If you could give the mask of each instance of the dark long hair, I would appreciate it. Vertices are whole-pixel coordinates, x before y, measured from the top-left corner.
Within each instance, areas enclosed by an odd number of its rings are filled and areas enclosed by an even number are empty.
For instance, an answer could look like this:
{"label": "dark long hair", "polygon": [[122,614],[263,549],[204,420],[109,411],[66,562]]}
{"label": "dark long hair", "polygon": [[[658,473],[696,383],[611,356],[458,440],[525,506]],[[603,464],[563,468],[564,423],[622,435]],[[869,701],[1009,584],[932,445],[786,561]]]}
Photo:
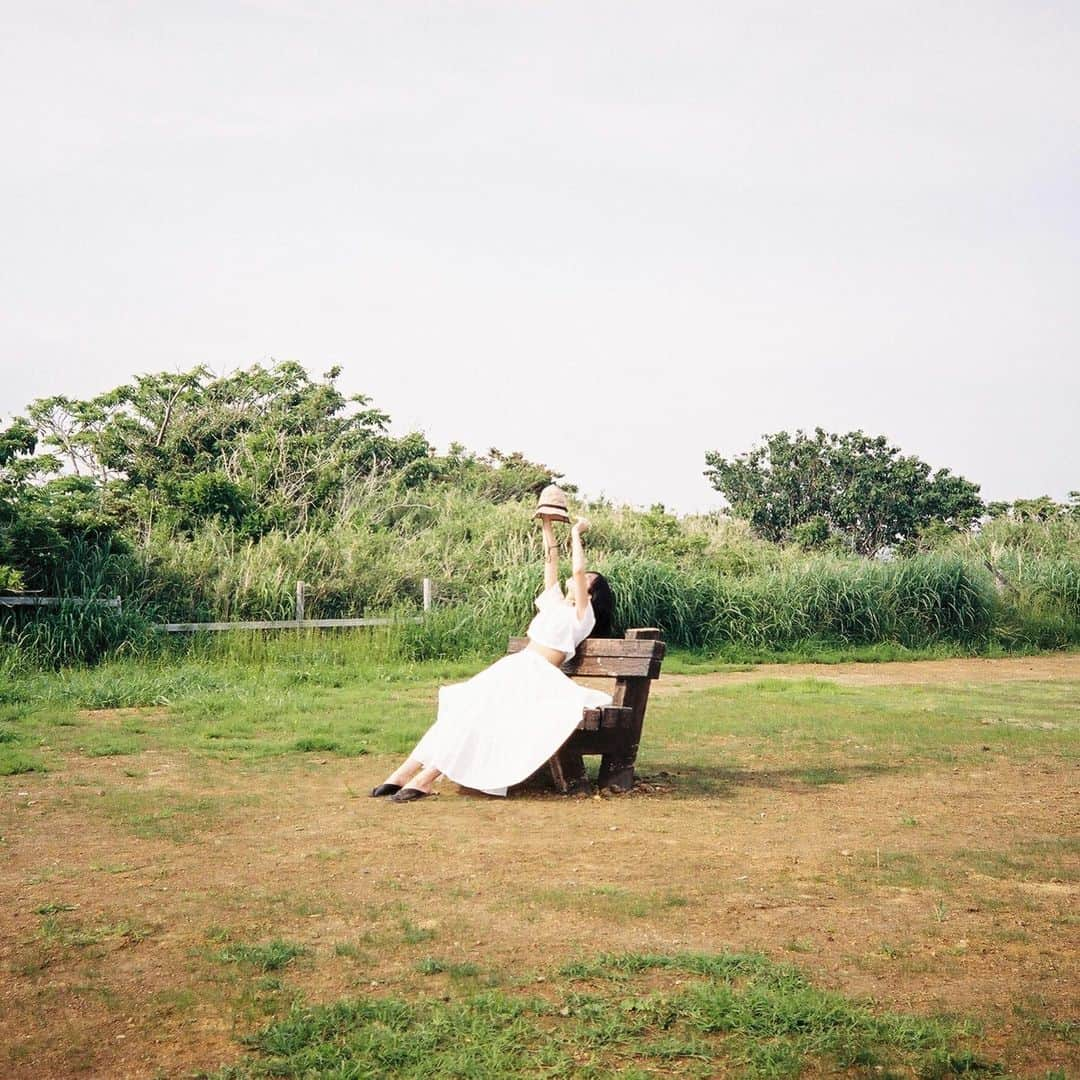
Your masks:
{"label": "dark long hair", "polygon": [[590,588],[590,597],[596,622],[594,627],[588,637],[608,638],[613,635],[615,608],[614,595],[608,580],[602,574],[590,571],[593,576]]}

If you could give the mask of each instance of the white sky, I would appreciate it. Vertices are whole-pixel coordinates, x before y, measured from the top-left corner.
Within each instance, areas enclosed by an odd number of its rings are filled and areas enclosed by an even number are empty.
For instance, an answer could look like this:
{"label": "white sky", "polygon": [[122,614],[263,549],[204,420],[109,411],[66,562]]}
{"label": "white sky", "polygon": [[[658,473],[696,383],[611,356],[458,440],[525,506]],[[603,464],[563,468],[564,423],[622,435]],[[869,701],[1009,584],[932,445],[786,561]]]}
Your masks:
{"label": "white sky", "polygon": [[1024,2],[534,2],[40,2],[5,5],[0,51],[0,417],[45,394],[93,395],[143,371],[184,369],[202,362],[221,372],[272,358],[298,360],[316,374],[342,364],[342,389],[365,393],[392,415],[396,433],[419,427],[435,444],[520,450],[563,471],[589,494],[689,511],[720,505],[702,474],[706,449],[733,455],[780,428],[864,429],[981,484],[987,499],[1080,489],[1080,4]]}

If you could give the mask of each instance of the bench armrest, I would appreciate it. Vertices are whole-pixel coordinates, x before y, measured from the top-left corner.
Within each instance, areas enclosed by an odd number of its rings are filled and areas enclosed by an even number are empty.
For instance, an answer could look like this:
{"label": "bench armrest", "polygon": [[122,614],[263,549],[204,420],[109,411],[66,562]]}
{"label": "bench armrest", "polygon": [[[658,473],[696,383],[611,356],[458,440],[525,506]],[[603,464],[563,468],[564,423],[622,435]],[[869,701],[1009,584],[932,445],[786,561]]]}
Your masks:
{"label": "bench armrest", "polygon": [[628,726],[632,722],[633,714],[633,709],[622,706],[606,706],[598,708],[584,709],[582,719],[577,726],[577,730],[594,731]]}

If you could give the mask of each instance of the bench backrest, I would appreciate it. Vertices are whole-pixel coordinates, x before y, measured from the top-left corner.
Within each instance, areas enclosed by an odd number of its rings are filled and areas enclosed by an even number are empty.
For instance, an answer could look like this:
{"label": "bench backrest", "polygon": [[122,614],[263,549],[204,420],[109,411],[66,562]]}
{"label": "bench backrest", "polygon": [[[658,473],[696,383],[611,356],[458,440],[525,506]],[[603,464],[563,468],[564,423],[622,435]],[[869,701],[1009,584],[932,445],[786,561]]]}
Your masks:
{"label": "bench backrest", "polygon": [[[648,682],[659,677],[666,644],[660,638],[660,630],[653,628],[635,628],[627,631],[625,638],[589,638],[582,642],[574,656],[562,666],[563,672],[571,677],[615,679],[616,684],[613,694],[615,705],[631,704],[625,698],[638,696],[630,692],[635,688],[644,689],[647,697]],[[528,638],[511,638],[507,653],[517,653],[528,644]]]}
{"label": "bench backrest", "polygon": [[[634,786],[634,767],[652,680],[658,678],[666,647],[657,628],[635,628],[627,631],[625,639],[590,638],[581,643],[577,652],[561,669],[572,678],[613,680],[612,704],[598,709],[585,709],[577,728],[549,762],[556,785],[561,792],[589,790],[589,786],[582,754],[602,754],[598,784],[619,791],[628,791]],[[528,638],[510,639],[508,652],[515,653],[527,646]]]}

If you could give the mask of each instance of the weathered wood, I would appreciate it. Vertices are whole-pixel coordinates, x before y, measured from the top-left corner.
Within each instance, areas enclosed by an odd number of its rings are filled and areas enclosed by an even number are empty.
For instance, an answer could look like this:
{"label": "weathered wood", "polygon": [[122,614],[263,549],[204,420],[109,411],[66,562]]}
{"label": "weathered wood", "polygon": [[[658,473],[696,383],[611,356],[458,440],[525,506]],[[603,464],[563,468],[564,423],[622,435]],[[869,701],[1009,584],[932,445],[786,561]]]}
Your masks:
{"label": "weathered wood", "polygon": [[568,741],[553,757],[549,762],[557,786],[561,785],[560,790],[565,794],[588,793],[591,789],[582,753],[576,750],[572,743]]}
{"label": "weathered wood", "polygon": [[66,605],[78,606],[95,605],[120,609],[122,605],[122,598],[81,598],[30,596],[0,596],[0,607],[17,607],[21,606],[38,607]]}
{"label": "weathered wood", "polygon": [[572,667],[563,666],[564,673],[572,677],[595,678],[627,678],[631,677],[653,679],[660,678],[661,663],[659,659],[607,657],[585,657],[575,661]]}
{"label": "weathered wood", "polygon": [[[666,649],[665,643],[659,640],[623,638],[619,639],[587,639],[582,642],[574,656],[564,667],[573,668],[581,659],[599,657],[662,659]],[[509,639],[507,653],[515,653],[526,647],[530,641],[527,637]]]}
{"label": "weathered wood", "polygon": [[584,710],[582,719],[578,726],[578,730],[593,731],[603,729],[611,729],[625,726],[634,720],[632,709],[612,705]]}
{"label": "weathered wood", "polygon": [[156,625],[152,629],[162,632],[189,632],[268,629],[312,629],[342,627],[386,626],[401,623],[418,623],[423,621],[418,617],[400,619],[374,618],[350,618],[310,619],[299,622],[294,620],[185,623],[171,623]]}
{"label": "weathered wood", "polygon": [[[634,782],[634,767],[651,680],[658,677],[666,648],[657,628],[634,628],[622,639],[585,639],[572,659],[561,667],[570,678],[610,678],[615,680],[612,705],[584,710],[577,728],[548,762],[556,788],[565,794],[590,790],[583,754],[601,754],[599,786],[619,791],[631,790]],[[528,644],[528,638],[513,638],[508,645],[508,653],[518,652]]]}
{"label": "weathered wood", "polygon": [[[620,738],[611,752],[603,754],[598,779],[599,786],[621,791],[631,790],[634,780],[634,766],[640,742],[641,732],[651,686],[651,679],[634,679],[617,682],[615,703],[631,711],[631,719],[619,729]],[[660,631],[652,628],[642,628],[628,631],[627,637],[633,635],[635,640],[658,640]]]}
{"label": "weathered wood", "polygon": [[[647,655],[577,655],[562,665],[561,670],[570,677],[601,678],[614,678],[639,677],[653,679],[660,677],[661,663],[663,656],[663,643],[648,643],[658,647]],[[512,648],[513,653],[521,650]]]}
{"label": "weathered wood", "polygon": [[549,761],[549,765],[554,783],[557,789],[563,794],[568,793],[568,787],[558,754],[557,752]]}

